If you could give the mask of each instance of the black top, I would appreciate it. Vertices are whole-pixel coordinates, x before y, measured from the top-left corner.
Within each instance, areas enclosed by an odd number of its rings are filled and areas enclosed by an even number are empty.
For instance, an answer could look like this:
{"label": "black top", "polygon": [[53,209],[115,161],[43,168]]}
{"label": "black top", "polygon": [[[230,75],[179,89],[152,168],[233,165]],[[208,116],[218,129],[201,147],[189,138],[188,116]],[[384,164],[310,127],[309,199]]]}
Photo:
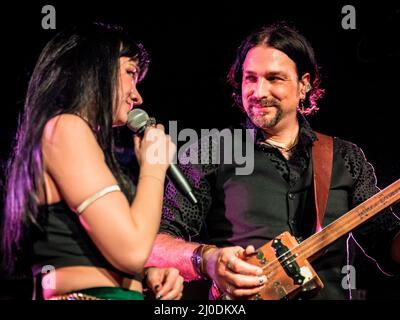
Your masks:
{"label": "black top", "polygon": [[[221,160],[219,164],[185,165],[181,166],[193,186],[200,203],[197,207],[190,204],[171,184],[167,186],[160,231],[178,237],[215,244],[220,247],[238,245],[244,247],[248,245],[261,246],[283,232],[288,231],[296,237],[304,239],[315,233],[316,217],[314,199],[311,147],[316,137],[305,118],[299,116],[300,130],[298,144],[287,161],[276,148],[263,144],[263,133],[248,120],[244,128],[253,129],[254,159],[254,171],[249,175],[237,175],[236,169],[243,166],[236,162],[231,163]],[[333,169],[329,197],[323,224],[325,226],[334,221],[352,208],[369,198],[378,191],[373,167],[367,162],[361,149],[354,144],[335,138],[334,142]],[[355,241],[344,236],[328,248],[324,255],[312,264],[326,286],[317,297],[321,299],[346,299],[349,291],[341,285],[345,274],[342,268],[348,264],[356,266]],[[398,272],[398,268],[390,258],[390,244],[394,236],[400,229],[400,224],[389,209],[362,225],[352,233],[354,237],[381,265],[387,272]],[[199,144],[202,151],[210,146],[210,142],[206,139]],[[351,250],[347,261],[347,244]],[[242,141],[242,151],[247,147]],[[221,159],[226,159],[221,150]]]}
{"label": "black top", "polygon": [[81,224],[78,215],[70,209],[64,201],[56,203],[49,205],[43,205],[39,207],[40,224],[42,231],[35,234],[32,244],[32,269],[34,276],[48,272],[50,268],[55,268],[73,266],[91,266],[104,268],[125,277],[134,278],[140,281],[143,280],[139,274],[132,275],[124,273],[112,266],[104,257],[97,248]]}

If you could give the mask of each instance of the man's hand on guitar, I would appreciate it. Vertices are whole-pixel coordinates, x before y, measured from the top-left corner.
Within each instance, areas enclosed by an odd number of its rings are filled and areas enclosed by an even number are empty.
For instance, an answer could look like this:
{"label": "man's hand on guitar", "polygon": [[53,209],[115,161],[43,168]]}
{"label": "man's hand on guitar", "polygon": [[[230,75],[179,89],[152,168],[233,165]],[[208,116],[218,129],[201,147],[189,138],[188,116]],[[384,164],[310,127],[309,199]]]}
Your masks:
{"label": "man's hand on guitar", "polygon": [[260,267],[244,262],[242,258],[255,252],[254,246],[248,246],[245,251],[242,247],[237,246],[211,250],[206,253],[203,258],[204,260],[205,270],[208,276],[213,280],[220,290],[227,294],[232,299],[243,299],[247,297],[258,293],[262,288],[267,280],[266,276],[263,275],[263,271]]}

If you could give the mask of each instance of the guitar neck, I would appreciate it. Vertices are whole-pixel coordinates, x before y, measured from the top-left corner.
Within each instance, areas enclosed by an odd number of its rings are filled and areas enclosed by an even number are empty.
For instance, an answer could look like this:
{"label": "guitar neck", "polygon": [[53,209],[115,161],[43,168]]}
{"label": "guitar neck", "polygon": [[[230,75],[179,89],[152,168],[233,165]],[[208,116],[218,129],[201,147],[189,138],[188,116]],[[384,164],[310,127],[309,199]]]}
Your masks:
{"label": "guitar neck", "polygon": [[400,178],[398,180],[356,207],[351,210],[347,213],[315,234],[308,238],[297,246],[296,248],[292,249],[292,254],[301,255],[306,258],[310,258],[310,260],[326,247],[342,236],[351,231],[358,226],[379,213],[379,212],[397,202],[400,198]]}

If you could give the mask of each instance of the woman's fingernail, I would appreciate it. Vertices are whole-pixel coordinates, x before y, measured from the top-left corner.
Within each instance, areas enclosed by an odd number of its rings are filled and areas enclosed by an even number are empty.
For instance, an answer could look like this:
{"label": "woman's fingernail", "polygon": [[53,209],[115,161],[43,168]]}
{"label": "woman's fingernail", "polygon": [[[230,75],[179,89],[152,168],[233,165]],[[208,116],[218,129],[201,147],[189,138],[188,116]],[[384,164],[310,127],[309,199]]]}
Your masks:
{"label": "woman's fingernail", "polygon": [[160,295],[156,297],[156,300],[159,300],[164,296]]}

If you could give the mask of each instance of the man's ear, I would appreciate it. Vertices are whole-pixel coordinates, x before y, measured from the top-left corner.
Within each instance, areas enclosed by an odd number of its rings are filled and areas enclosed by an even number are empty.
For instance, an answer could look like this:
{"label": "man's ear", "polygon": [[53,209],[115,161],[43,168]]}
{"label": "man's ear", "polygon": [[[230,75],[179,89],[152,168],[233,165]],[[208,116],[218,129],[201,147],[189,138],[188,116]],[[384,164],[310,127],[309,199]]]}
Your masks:
{"label": "man's ear", "polygon": [[309,92],[312,88],[310,82],[310,73],[304,73],[299,82],[300,84],[300,97],[301,99],[305,99],[307,92]]}

